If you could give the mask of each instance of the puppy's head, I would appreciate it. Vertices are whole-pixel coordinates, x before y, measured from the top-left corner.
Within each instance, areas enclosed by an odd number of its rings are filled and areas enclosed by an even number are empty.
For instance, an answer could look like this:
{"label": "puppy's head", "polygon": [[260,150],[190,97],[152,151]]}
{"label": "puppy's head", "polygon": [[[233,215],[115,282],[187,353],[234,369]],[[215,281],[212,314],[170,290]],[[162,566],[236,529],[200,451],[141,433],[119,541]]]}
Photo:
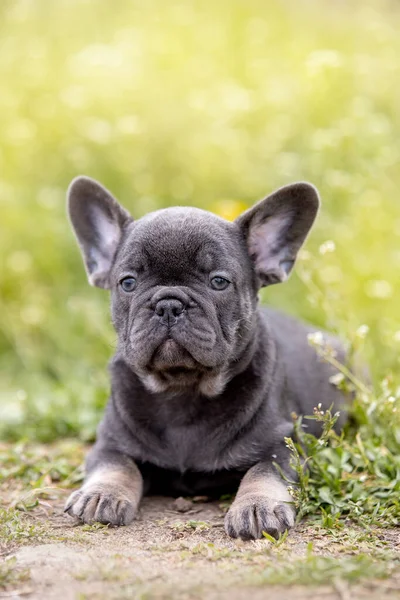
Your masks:
{"label": "puppy's head", "polygon": [[90,284],[111,290],[113,323],[118,334],[119,351],[150,392],[178,392],[192,388],[207,396],[216,396],[221,392],[253,339],[256,322],[257,293],[260,287],[284,281],[292,269],[297,253],[309,232],[318,210],[319,200],[315,188],[308,183],[297,183],[280,189],[251,208],[232,223],[203,210],[181,207],[162,209],[135,221],[104,187],[89,178],[79,177],[72,182],[68,191],[68,206],[71,222],[81,249]]}

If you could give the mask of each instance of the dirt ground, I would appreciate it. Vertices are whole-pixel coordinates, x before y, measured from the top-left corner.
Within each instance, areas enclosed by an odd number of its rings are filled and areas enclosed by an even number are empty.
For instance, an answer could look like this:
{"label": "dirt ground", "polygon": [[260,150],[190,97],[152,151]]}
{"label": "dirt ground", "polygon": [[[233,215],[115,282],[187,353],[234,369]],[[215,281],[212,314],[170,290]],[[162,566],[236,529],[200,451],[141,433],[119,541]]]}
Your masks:
{"label": "dirt ground", "polygon": [[[266,540],[247,542],[228,539],[223,528],[224,506],[216,502],[177,502],[170,498],[145,497],[138,519],[129,527],[111,529],[104,527],[77,525],[62,512],[64,493],[55,500],[42,502],[24,518],[27,524],[33,524],[32,534],[25,541],[3,545],[1,562],[12,566],[15,574],[24,574],[11,585],[0,589],[0,598],[26,598],[42,600],[159,599],[215,599],[244,600],[248,598],[276,600],[311,598],[315,600],[391,600],[400,597],[400,573],[382,580],[368,579],[352,584],[340,577],[327,584],[319,581],[317,586],[286,584],[284,573],[297,561],[309,553],[311,541],[313,554],[340,558],[344,554],[349,556],[368,551],[369,544],[344,542],[344,535],[332,537],[310,525],[299,524],[281,545],[277,546]],[[397,530],[382,530],[378,537],[384,546],[400,556],[400,537]],[[282,583],[271,585],[265,577],[265,570],[273,566],[282,574]]]}

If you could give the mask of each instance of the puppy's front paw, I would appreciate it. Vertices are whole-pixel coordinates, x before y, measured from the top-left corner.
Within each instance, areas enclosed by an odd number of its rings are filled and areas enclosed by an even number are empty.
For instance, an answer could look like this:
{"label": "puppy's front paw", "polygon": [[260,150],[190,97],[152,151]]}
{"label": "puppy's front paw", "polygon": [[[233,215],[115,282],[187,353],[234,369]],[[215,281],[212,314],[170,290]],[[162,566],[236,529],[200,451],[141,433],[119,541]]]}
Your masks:
{"label": "puppy's front paw", "polygon": [[78,490],[72,493],[68,499],[65,508],[65,512],[81,520],[82,522],[91,524],[95,522],[117,526],[123,525],[127,525],[133,521],[136,513],[136,506],[124,495],[116,494],[114,488],[110,487],[94,485],[89,485]]}
{"label": "puppy's front paw", "polygon": [[276,538],[285,531],[294,525],[295,519],[295,508],[288,502],[273,499],[263,494],[257,494],[255,495],[246,495],[239,497],[234,501],[225,518],[225,530],[228,535],[234,538],[239,538],[246,540],[262,538],[263,531]]}
{"label": "puppy's front paw", "polygon": [[129,475],[123,472],[105,470],[104,472],[96,473],[78,490],[72,493],[67,501],[64,511],[86,523],[90,524],[96,522],[117,526],[126,525],[132,522],[136,515],[141,493],[141,491]]}

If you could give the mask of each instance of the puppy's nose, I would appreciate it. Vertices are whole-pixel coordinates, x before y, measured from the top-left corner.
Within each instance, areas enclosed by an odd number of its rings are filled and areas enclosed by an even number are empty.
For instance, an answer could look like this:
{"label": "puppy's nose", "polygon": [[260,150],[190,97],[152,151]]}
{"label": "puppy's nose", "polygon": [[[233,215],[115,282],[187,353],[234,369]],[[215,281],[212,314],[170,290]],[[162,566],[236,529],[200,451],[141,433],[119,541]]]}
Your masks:
{"label": "puppy's nose", "polygon": [[165,325],[170,326],[174,325],[177,321],[179,316],[184,312],[185,308],[184,304],[176,298],[165,298],[158,301],[155,307],[155,312],[159,317],[161,322]]}

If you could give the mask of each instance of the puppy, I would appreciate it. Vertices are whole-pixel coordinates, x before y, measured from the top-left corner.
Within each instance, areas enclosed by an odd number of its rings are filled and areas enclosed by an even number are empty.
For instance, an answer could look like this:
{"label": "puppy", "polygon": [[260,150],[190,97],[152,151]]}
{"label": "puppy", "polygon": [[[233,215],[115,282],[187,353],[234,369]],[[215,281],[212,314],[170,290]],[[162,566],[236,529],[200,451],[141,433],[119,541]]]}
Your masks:
{"label": "puppy", "polygon": [[[316,189],[306,182],[285,186],[247,210],[233,223],[196,208],[175,207],[159,210],[135,221],[104,187],[85,176],[73,180],[68,191],[69,216],[83,256],[90,284],[111,290],[112,320],[118,335],[117,351],[111,364],[112,392],[96,442],[87,459],[85,484],[68,498],[65,511],[87,523],[98,522],[125,526],[135,518],[143,493],[174,495],[238,493],[225,518],[226,534],[244,539],[261,538],[264,531],[276,537],[294,524],[295,512],[283,473],[293,479],[284,438],[293,434],[292,413],[311,414],[315,406],[342,408],[343,396],[328,380],[336,371],[318,358],[306,339],[313,329],[275,311],[258,307],[257,295],[260,288],[286,280],[317,214],[319,201]],[[338,341],[330,338],[340,361],[345,357]],[[318,424],[311,420],[308,431],[318,434]]]}

